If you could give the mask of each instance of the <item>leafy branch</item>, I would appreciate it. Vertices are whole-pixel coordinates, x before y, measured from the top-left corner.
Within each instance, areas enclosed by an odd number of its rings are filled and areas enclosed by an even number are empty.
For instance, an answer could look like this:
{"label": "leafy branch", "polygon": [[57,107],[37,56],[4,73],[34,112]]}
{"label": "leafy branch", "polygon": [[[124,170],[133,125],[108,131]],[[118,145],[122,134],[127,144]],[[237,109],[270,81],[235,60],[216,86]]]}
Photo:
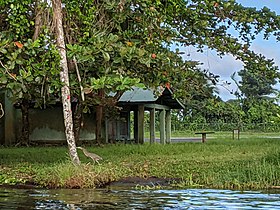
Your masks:
{"label": "leafy branch", "polygon": [[8,68],[3,64],[1,60],[0,61],[1,66],[5,69],[5,72],[2,72],[5,73],[6,72],[13,80],[17,81],[16,77],[8,71]]}

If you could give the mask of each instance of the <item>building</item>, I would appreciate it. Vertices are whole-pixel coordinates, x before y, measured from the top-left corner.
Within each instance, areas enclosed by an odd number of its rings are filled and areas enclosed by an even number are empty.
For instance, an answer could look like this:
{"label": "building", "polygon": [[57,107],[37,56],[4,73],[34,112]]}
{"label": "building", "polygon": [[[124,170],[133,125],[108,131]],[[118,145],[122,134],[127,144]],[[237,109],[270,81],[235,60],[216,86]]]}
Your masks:
{"label": "building", "polygon": [[[155,142],[156,112],[159,112],[160,136],[160,143],[164,144],[171,142],[171,115],[170,111],[173,109],[183,109],[184,107],[178,100],[173,98],[173,94],[170,88],[164,88],[153,91],[149,89],[133,88],[133,89],[124,93],[120,98],[117,105],[122,108],[119,117],[110,118],[104,117],[103,133],[104,143],[119,141],[140,143],[140,144],[144,143],[144,112],[149,111],[150,143]],[[38,143],[66,143],[65,139],[63,117],[61,106],[56,106],[58,105],[44,109],[37,109],[33,108],[29,110],[30,128],[30,141]],[[20,110],[15,108],[3,93],[0,98],[0,103],[3,104],[5,114],[0,120],[0,144],[5,145],[10,145],[16,143],[21,133],[21,115]],[[84,125],[81,130],[80,135],[80,141],[94,143],[96,138],[95,133],[96,124],[95,121],[95,114],[84,114]],[[133,122],[131,119],[131,114],[132,116]]]}
{"label": "building", "polygon": [[[164,144],[171,142],[171,109],[183,109],[184,107],[177,99],[173,98],[173,92],[168,88],[164,88],[153,91],[149,89],[133,88],[133,89],[124,93],[121,97],[118,102],[118,106],[122,107],[121,115],[121,119],[117,121],[109,123],[108,128],[106,139],[111,139],[113,138],[121,140],[132,140],[138,143],[144,143],[144,112],[147,111],[149,112],[149,118],[150,142],[154,143],[156,138],[155,137],[156,112],[159,112],[160,136],[160,143]],[[131,135],[131,124],[133,124],[133,138]],[[133,123],[130,119],[131,113],[133,113]],[[110,124],[115,123],[115,126]]]}

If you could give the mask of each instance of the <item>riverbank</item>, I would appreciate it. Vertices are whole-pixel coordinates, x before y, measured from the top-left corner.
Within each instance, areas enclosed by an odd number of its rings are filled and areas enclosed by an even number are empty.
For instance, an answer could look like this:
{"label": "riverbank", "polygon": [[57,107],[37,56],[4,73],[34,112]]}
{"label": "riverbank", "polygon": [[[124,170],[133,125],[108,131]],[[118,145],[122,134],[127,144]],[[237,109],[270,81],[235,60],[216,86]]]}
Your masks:
{"label": "riverbank", "polygon": [[126,179],[131,179],[131,177],[142,178],[138,180],[148,180],[148,178],[153,178],[154,182],[135,182],[135,186],[148,187],[159,187],[164,186],[163,182],[158,182],[155,180],[168,180],[169,185],[177,187],[193,187],[237,189],[253,189],[276,188],[280,185],[280,140],[268,138],[249,138],[238,140],[222,139],[211,139],[204,144],[197,142],[176,143],[167,145],[161,145],[157,144],[153,145],[146,144],[142,145],[107,145],[103,147],[86,147],[89,151],[100,155],[103,159],[100,164],[94,163],[79,151],[79,155],[82,162],[81,166],[75,166],[70,162],[67,152],[67,147],[56,147],[0,148],[0,184],[33,184],[40,187],[53,188],[95,188],[119,181],[125,182]]}

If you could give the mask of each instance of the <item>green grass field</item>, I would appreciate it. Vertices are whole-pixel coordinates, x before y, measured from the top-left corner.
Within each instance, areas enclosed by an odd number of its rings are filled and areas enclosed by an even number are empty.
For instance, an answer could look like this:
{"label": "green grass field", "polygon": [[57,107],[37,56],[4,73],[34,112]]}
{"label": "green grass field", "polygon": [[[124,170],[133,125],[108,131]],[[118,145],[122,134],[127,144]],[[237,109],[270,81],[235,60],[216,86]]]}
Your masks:
{"label": "green grass field", "polygon": [[[67,147],[40,147],[18,148],[0,148],[0,183],[13,184],[30,182],[35,183],[43,187],[62,188],[92,188],[101,186],[112,181],[116,181],[125,177],[142,177],[179,178],[180,182],[175,183],[174,187],[205,187],[235,189],[255,189],[274,188],[280,186],[280,139],[275,138],[278,134],[272,134],[241,133],[240,140],[232,140],[232,132],[209,134],[209,140],[204,144],[197,142],[176,143],[164,145],[156,144],[151,145],[147,143],[143,145],[126,144],[108,145],[101,147],[85,147],[90,151],[102,156],[104,160],[98,164],[93,162],[78,151],[82,164],[78,167],[71,164],[67,151]],[[190,137],[194,136],[198,137],[200,136],[190,134]],[[179,137],[186,136],[185,133]]]}
{"label": "green grass field", "polygon": [[[242,132],[244,131],[240,131],[240,138],[242,139],[246,139],[251,138],[249,139],[256,138],[272,138],[279,137],[280,140],[280,133],[272,132],[271,133],[265,132],[248,131]],[[231,131],[224,131],[220,132],[216,132],[213,134],[208,135],[216,139],[232,139],[233,135],[233,132]],[[197,137],[200,135],[196,135],[195,132],[187,131],[173,131],[172,136],[175,137]],[[150,133],[146,133],[145,136],[148,137]],[[157,133],[158,138],[159,137],[159,133]]]}

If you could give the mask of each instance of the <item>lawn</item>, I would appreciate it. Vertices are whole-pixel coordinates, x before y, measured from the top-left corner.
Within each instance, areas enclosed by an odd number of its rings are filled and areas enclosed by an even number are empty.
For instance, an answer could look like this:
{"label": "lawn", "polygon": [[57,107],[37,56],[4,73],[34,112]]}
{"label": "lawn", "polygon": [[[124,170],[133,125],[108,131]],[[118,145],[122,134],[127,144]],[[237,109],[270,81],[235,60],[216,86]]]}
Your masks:
{"label": "lawn", "polygon": [[[32,183],[43,187],[56,188],[90,188],[99,187],[114,181],[127,177],[139,177],[146,178],[150,177],[169,178],[173,178],[178,181],[173,183],[175,187],[205,187],[235,189],[253,189],[276,188],[280,185],[280,140],[276,138],[277,134],[267,134],[241,133],[240,140],[232,140],[232,132],[224,133],[209,134],[209,139],[206,143],[196,142],[174,143],[165,145],[144,143],[144,145],[125,144],[107,145],[101,147],[87,146],[88,150],[101,156],[104,159],[98,164],[85,157],[81,151],[78,151],[82,163],[81,166],[75,166],[70,162],[66,147],[48,147],[10,148],[0,147],[0,184],[5,184]],[[189,137],[196,136],[200,136],[190,134]],[[179,137],[186,136],[185,133]]]}

